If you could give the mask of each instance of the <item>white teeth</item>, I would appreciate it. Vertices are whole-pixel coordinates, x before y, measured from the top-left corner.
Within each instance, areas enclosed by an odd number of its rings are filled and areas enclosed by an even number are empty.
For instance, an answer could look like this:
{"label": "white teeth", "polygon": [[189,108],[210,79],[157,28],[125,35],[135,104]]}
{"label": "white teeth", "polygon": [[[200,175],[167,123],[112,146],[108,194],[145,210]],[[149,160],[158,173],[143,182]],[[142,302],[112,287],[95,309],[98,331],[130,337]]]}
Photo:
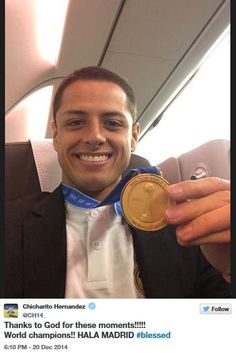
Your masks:
{"label": "white teeth", "polygon": [[108,160],[109,156],[108,158],[108,155],[101,155],[97,156],[99,155],[94,156],[88,155],[90,156],[86,155],[79,155],[79,158],[84,161],[95,162],[99,162]]}

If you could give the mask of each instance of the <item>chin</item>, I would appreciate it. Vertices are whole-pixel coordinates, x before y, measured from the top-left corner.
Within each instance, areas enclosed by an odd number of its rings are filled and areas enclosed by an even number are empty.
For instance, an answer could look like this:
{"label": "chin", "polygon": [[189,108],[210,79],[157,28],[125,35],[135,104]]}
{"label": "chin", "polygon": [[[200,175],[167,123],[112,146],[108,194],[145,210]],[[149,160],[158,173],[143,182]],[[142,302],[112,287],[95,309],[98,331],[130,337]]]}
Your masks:
{"label": "chin", "polygon": [[[80,182],[80,185],[83,189],[87,191],[87,193],[100,193],[106,190],[108,190],[109,191],[108,193],[112,190],[118,182],[120,180],[114,179],[116,180],[104,180],[104,178],[88,178],[82,185]],[[109,190],[110,188],[110,191]]]}

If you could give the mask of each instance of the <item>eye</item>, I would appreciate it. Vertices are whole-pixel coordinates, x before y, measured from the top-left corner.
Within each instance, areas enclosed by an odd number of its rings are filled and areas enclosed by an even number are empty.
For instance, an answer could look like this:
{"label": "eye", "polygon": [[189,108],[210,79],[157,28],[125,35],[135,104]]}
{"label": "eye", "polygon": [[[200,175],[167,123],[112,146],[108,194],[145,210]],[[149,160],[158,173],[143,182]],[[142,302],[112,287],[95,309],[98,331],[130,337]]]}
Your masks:
{"label": "eye", "polygon": [[71,128],[80,128],[84,125],[84,121],[80,119],[72,119],[74,120],[70,120],[66,122],[66,126],[70,127]]}
{"label": "eye", "polygon": [[108,128],[110,130],[116,130],[123,126],[122,122],[120,120],[114,119],[108,119],[110,120],[106,120],[105,123],[106,128]]}

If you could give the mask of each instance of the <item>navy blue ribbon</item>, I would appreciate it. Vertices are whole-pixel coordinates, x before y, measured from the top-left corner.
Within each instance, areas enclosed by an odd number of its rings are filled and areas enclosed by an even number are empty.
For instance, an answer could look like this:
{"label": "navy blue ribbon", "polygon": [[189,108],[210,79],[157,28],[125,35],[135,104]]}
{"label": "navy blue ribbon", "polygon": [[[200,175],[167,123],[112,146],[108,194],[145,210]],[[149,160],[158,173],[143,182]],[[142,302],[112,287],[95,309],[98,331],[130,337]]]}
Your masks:
{"label": "navy blue ribbon", "polygon": [[114,207],[117,214],[122,215],[122,211],[120,203],[120,195],[123,188],[128,181],[133,177],[139,174],[146,173],[156,174],[161,175],[160,169],[154,165],[150,167],[138,168],[129,170],[121,179],[120,181],[106,198],[101,202],[86,195],[74,188],[65,184],[62,184],[63,193],[65,202],[66,202],[76,207],[85,208],[89,209],[103,206],[111,204],[114,204]]}

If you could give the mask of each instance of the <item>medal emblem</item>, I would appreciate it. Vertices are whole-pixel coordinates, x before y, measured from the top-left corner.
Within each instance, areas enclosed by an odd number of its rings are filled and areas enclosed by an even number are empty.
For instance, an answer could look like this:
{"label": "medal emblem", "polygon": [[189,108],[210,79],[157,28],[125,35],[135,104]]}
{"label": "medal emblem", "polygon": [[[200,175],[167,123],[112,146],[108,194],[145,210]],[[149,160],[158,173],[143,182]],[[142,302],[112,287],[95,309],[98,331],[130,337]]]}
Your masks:
{"label": "medal emblem", "polygon": [[137,175],[130,179],[122,190],[121,199],[121,206],[125,218],[128,223],[135,228],[147,231],[154,231],[162,228],[167,225],[167,223],[164,218],[164,211],[171,206],[172,202],[169,198],[165,190],[169,184],[165,179],[158,175],[147,173]]}

